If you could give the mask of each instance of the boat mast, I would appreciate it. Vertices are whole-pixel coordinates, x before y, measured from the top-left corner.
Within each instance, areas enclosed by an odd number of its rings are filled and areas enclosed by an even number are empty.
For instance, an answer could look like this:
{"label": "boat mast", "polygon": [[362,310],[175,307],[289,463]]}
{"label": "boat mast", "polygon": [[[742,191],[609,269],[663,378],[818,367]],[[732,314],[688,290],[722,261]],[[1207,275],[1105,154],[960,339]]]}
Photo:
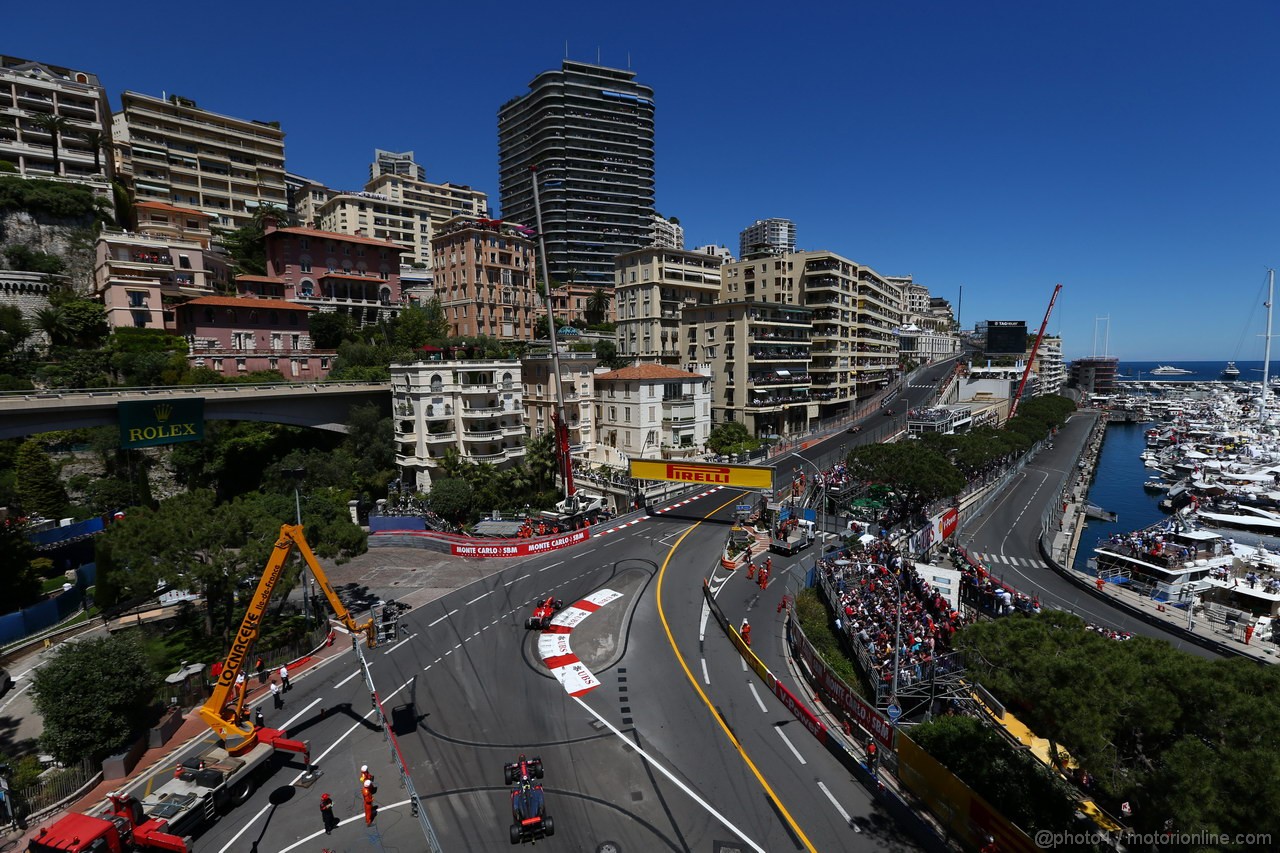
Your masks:
{"label": "boat mast", "polygon": [[1262,385],[1262,391],[1260,400],[1259,425],[1265,425],[1266,419],[1266,409],[1269,386],[1269,375],[1270,353],[1272,334],[1272,320],[1274,297],[1274,269],[1268,269],[1268,295],[1266,306],[1268,310],[1264,351],[1264,359]]}

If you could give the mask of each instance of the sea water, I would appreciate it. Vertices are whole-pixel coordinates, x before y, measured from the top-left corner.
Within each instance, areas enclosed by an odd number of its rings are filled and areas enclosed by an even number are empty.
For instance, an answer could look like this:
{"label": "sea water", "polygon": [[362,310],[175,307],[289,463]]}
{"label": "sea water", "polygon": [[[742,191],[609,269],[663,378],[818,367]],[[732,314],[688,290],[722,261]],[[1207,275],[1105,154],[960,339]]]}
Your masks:
{"label": "sea water", "polygon": [[1108,425],[1088,497],[1089,502],[1105,510],[1116,513],[1116,521],[1110,522],[1089,518],[1081,535],[1073,567],[1082,572],[1098,544],[1116,533],[1127,533],[1148,527],[1169,516],[1157,506],[1165,494],[1145,491],[1143,484],[1146,480],[1159,477],[1158,473],[1145,467],[1141,455],[1146,446],[1145,431],[1154,424],[1114,423]]}

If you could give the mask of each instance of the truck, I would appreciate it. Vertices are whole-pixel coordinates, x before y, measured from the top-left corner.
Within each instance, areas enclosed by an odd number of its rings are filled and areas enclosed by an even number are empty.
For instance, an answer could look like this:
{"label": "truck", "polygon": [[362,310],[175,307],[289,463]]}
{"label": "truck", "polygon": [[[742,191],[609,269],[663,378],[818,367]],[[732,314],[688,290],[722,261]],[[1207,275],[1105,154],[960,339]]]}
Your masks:
{"label": "truck", "polygon": [[39,829],[28,845],[28,853],[128,853],[132,851],[175,851],[179,853],[189,853],[188,840],[170,831],[170,827],[164,819],[145,816],[140,800],[135,797],[113,792],[108,797],[106,811],[96,815],[74,814],[65,816],[53,825]]}
{"label": "truck", "polygon": [[814,540],[814,526],[812,522],[792,518],[785,520],[773,529],[770,545],[770,550],[781,555],[792,556],[802,550],[811,546]]}
{"label": "truck", "polygon": [[283,525],[208,701],[196,712],[218,737],[218,747],[176,765],[173,777],[140,800],[127,794],[110,794],[104,810],[89,814],[69,814],[40,829],[29,848],[30,853],[122,853],[153,850],[188,851],[183,833],[193,834],[219,815],[247,800],[274,766],[273,758],[279,750],[300,754],[310,772],[310,743],[287,738],[284,730],[254,725],[245,709],[247,680],[237,685],[237,675],[245,673],[273,592],[289,558],[299,552],[331,604],[339,621],[355,636],[364,635],[371,646],[377,640],[372,619],[358,624],[337,596],[304,537],[302,525]]}

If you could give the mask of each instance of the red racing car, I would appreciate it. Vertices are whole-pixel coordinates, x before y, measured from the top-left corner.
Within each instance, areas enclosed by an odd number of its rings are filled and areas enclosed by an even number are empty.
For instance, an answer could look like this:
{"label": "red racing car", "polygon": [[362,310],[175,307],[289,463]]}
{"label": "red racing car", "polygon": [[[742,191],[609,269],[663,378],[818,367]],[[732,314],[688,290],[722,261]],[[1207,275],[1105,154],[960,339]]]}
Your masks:
{"label": "red racing car", "polygon": [[562,601],[553,597],[548,597],[537,604],[532,613],[526,620],[525,627],[529,629],[545,630],[550,626],[552,618],[564,606]]}

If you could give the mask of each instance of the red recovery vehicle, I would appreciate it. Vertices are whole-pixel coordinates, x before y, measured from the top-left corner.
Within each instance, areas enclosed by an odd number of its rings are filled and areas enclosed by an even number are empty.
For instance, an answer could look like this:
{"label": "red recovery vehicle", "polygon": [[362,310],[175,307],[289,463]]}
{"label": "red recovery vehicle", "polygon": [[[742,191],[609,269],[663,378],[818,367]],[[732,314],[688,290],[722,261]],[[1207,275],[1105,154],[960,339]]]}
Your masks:
{"label": "red recovery vehicle", "polygon": [[156,850],[188,853],[189,849],[186,839],[167,832],[168,824],[166,820],[144,817],[141,803],[135,797],[112,793],[108,796],[109,810],[100,816],[74,814],[66,816],[50,827],[41,828],[29,844],[28,853],[127,853],[131,851]]}

